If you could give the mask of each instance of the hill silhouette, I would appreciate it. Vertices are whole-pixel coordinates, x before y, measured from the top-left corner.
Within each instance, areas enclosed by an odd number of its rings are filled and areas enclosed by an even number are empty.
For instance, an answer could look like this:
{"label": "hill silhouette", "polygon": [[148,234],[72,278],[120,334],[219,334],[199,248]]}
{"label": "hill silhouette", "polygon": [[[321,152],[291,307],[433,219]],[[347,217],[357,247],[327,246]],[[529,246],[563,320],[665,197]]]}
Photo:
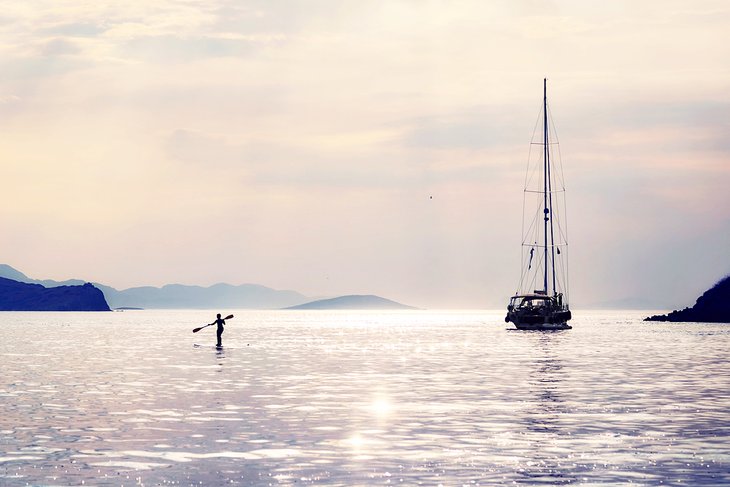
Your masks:
{"label": "hill silhouette", "polygon": [[[186,309],[214,309],[221,308],[244,309],[278,309],[307,302],[312,299],[294,291],[278,290],[255,284],[245,284],[236,286],[222,283],[207,287],[171,284],[160,287],[145,286],[121,290],[99,283],[91,283],[101,290],[110,308]],[[32,279],[7,264],[0,264],[0,276],[24,283],[39,284],[48,288],[73,285],[83,285],[86,281],[74,279],[62,281]]]}
{"label": "hill silhouette", "polygon": [[31,284],[0,277],[0,311],[109,311],[110,309],[101,291],[89,283],[81,285],[63,286],[48,288],[38,284]]}
{"label": "hill silhouette", "polygon": [[222,283],[207,287],[171,284],[159,288],[149,286],[132,288],[120,291],[107,286],[99,286],[107,297],[110,304],[115,308],[178,309],[216,309],[220,308],[243,309],[277,309],[299,303],[306,302],[308,298],[294,291],[276,290],[263,286],[252,284],[246,284],[235,286],[228,284]]}
{"label": "hill silhouette", "polygon": [[656,315],[646,318],[645,321],[693,322],[707,322],[730,323],[730,276],[726,276],[698,298],[694,306],[686,308],[682,310],[676,310],[664,315]]}
{"label": "hill silhouette", "polygon": [[416,309],[416,308],[374,295],[348,295],[329,299],[318,300],[303,304],[286,308],[293,310],[336,310],[340,309],[359,310],[379,310],[408,309]]}

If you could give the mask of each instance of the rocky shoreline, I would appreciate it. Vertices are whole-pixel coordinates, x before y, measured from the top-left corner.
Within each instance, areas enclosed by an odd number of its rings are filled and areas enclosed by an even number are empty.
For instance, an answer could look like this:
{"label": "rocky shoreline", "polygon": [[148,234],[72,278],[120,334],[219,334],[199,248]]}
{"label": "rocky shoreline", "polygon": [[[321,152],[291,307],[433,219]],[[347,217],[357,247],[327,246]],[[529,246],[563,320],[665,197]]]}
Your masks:
{"label": "rocky shoreline", "polygon": [[730,276],[726,276],[698,298],[694,306],[680,310],[676,310],[664,315],[656,315],[645,318],[645,321],[688,322],[705,322],[730,323]]}

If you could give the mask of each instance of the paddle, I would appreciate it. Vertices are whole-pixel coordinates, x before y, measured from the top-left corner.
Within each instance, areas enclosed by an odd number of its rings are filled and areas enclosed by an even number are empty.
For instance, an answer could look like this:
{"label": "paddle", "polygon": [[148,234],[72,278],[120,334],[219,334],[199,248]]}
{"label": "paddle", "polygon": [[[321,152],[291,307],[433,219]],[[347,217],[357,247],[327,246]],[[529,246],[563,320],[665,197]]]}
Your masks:
{"label": "paddle", "polygon": [[[198,332],[204,328],[210,326],[214,324],[216,324],[216,322],[213,322],[213,323],[205,325],[204,326],[193,329],[193,333],[197,333]],[[225,317],[224,320],[232,319],[235,316],[233,315],[232,314]]]}

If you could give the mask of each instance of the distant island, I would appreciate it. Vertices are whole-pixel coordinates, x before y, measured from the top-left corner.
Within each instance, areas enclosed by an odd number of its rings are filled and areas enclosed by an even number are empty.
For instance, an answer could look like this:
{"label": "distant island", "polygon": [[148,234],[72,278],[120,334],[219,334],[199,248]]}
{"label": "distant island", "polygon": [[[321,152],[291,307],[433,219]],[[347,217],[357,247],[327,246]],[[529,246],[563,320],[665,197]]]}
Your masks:
{"label": "distant island", "polygon": [[10,279],[0,277],[0,311],[111,311],[102,292],[91,284],[63,286],[48,288],[42,285],[25,283]]}
{"label": "distant island", "polygon": [[693,306],[680,310],[676,310],[664,315],[656,315],[646,318],[645,321],[691,322],[705,322],[730,323],[730,276],[726,276],[710,289],[701,295]]}
{"label": "distant island", "polygon": [[414,309],[418,309],[388,299],[373,295],[348,295],[334,298],[318,300],[286,308],[290,310],[395,310],[399,309],[403,310]]}

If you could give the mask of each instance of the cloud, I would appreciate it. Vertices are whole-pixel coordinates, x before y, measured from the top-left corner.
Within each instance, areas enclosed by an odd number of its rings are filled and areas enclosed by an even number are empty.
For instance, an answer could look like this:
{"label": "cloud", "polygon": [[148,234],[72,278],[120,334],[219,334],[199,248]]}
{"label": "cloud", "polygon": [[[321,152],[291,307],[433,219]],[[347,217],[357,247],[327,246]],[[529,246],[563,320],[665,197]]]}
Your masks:
{"label": "cloud", "polygon": [[65,22],[39,29],[39,33],[53,37],[57,36],[62,37],[97,37],[104,33],[108,28],[105,22]]}
{"label": "cloud", "polygon": [[44,43],[40,50],[41,56],[54,57],[78,54],[82,51],[76,44],[68,40],[60,38],[54,38]]}
{"label": "cloud", "polygon": [[7,105],[19,103],[21,100],[20,96],[14,95],[0,95],[0,105]]}
{"label": "cloud", "polygon": [[184,129],[178,129],[168,136],[165,145],[170,156],[174,159],[188,163],[203,166],[210,169],[221,168],[228,170],[246,161],[246,151],[244,146],[229,143],[222,138],[218,138],[198,132]]}
{"label": "cloud", "polygon": [[200,59],[210,59],[222,57],[238,57],[250,55],[256,43],[248,39],[236,39],[206,36],[184,37],[169,35],[162,36],[146,36],[130,40],[119,50],[127,57],[153,62],[172,63],[188,62]]}
{"label": "cloud", "polygon": [[329,187],[336,188],[348,187],[371,188],[396,185],[403,182],[402,170],[381,160],[375,164],[364,155],[315,149],[309,147],[290,145],[284,141],[279,142],[255,140],[231,142],[220,136],[214,136],[189,130],[179,129],[170,134],[165,144],[169,155],[174,159],[183,162],[187,171],[203,171],[226,177],[239,179],[242,183],[293,188]]}
{"label": "cloud", "polygon": [[417,119],[412,122],[412,127],[404,134],[402,142],[408,146],[416,148],[449,149],[471,149],[476,150],[497,147],[509,146],[525,142],[529,116],[517,116],[513,107],[501,106],[473,108],[467,113],[443,113]]}
{"label": "cloud", "polygon": [[[412,190],[418,188],[426,191],[435,185],[472,184],[478,181],[489,183],[512,169],[488,150],[475,151],[470,149],[464,152],[454,148],[434,153],[431,146],[421,147],[401,146],[398,139],[384,139],[378,145],[368,142],[337,145],[298,144],[284,137],[278,140],[261,139],[251,134],[235,137],[208,134],[179,128],[166,137],[165,146],[169,157],[181,163],[180,169],[192,174],[203,172],[220,177],[234,178],[246,184],[305,190],[315,188],[321,191],[338,191],[345,188],[376,191],[387,190]],[[524,169],[520,159],[519,170]]]}
{"label": "cloud", "polygon": [[322,30],[327,28],[321,19],[331,19],[349,15],[356,15],[360,11],[370,9],[359,2],[348,1],[335,4],[326,0],[299,1],[279,0],[251,0],[244,3],[235,1],[225,1],[219,2],[210,10],[213,17],[210,27],[211,31],[248,35],[253,34],[260,34],[297,36],[303,32],[311,29],[313,23]]}
{"label": "cloud", "polygon": [[27,90],[29,84],[34,85],[55,77],[90,67],[93,63],[78,56],[70,56],[44,55],[43,56],[15,58],[0,60],[0,69],[4,73],[5,83],[18,85],[12,89],[20,89]]}

